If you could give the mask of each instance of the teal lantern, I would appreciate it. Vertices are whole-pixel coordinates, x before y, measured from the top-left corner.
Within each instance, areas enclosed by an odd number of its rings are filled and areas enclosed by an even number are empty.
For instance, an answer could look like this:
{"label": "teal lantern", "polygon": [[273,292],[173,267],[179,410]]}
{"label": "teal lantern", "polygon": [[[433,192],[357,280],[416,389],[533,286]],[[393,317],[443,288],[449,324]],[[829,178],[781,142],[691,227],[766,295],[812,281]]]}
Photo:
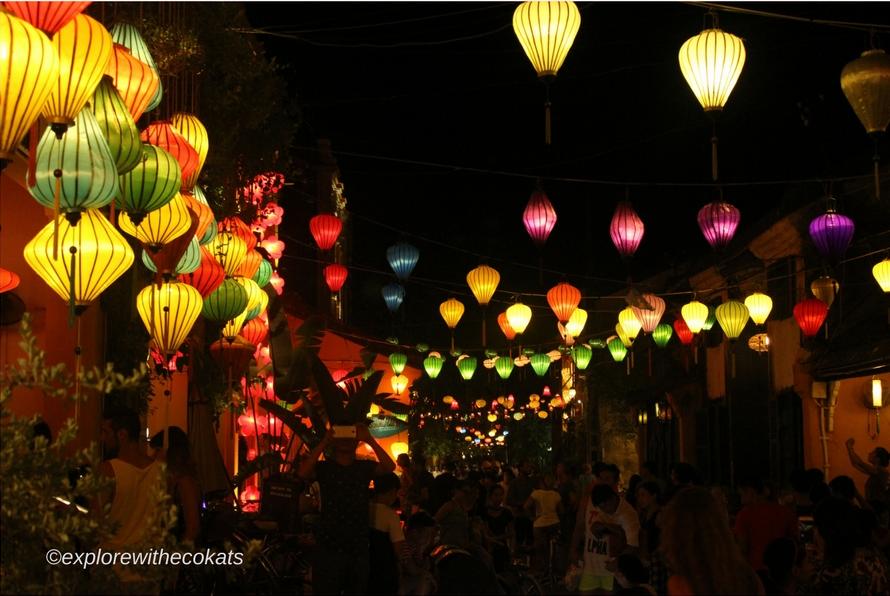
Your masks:
{"label": "teal lantern", "polygon": [[57,189],[60,211],[72,225],[76,225],[84,209],[99,208],[109,204],[118,192],[118,181],[116,165],[106,140],[90,107],[85,107],[78,115],[74,124],[69,127],[67,132],[59,139],[50,127],[46,128],[38,144],[36,154],[36,185],[29,188],[31,195],[42,205],[53,210],[55,205]]}
{"label": "teal lantern", "polygon": [[155,62],[150,53],[147,45],[137,29],[131,25],[123,23],[117,23],[111,28],[110,33],[113,41],[118,44],[122,45],[129,49],[132,56],[148,65],[151,69],[158,77],[159,82],[156,90],[145,110],[146,112],[154,110],[160,104],[163,94],[162,85],[159,72]]}
{"label": "teal lantern", "polygon": [[499,356],[495,362],[495,369],[500,377],[505,380],[509,378],[514,367],[514,363],[512,358],[508,356]]}
{"label": "teal lantern", "polygon": [[673,334],[673,329],[671,325],[664,323],[660,323],[655,329],[652,334],[653,340],[658,347],[663,348],[668,344]]}
{"label": "teal lantern", "polygon": [[435,355],[431,355],[423,361],[424,368],[428,376],[432,379],[436,379],[442,370],[444,363],[444,359]]}
{"label": "teal lantern", "polygon": [[253,279],[260,288],[264,288],[270,281],[273,271],[272,264],[264,258],[263,258],[257,271],[253,278]]}
{"label": "teal lantern", "polygon": [[608,341],[607,346],[615,362],[623,362],[627,354],[627,349],[621,339],[617,337],[614,337]]}
{"label": "teal lantern", "polygon": [[711,330],[713,326],[717,321],[715,307],[713,306],[708,306],[708,315],[702,327],[702,330],[707,331]]}
{"label": "teal lantern", "polygon": [[247,292],[242,285],[232,278],[227,278],[215,291],[205,298],[203,302],[202,314],[207,320],[218,322],[225,322],[233,319],[242,313],[247,306],[248,302]]}
{"label": "teal lantern", "polygon": [[592,358],[592,349],[586,345],[582,344],[580,345],[574,346],[572,353],[573,360],[578,370],[586,370]]}
{"label": "teal lantern", "polygon": [[143,158],[132,170],[120,176],[120,194],[115,200],[116,207],[127,213],[135,226],[139,225],[146,214],[167,204],[177,195],[181,186],[181,177],[180,166],[174,157],[165,150],[146,143],[142,143]]}
{"label": "teal lantern", "polygon": [[390,354],[389,359],[394,374],[399,375],[403,372],[407,363],[407,357],[404,353],[397,352]]}
{"label": "teal lantern", "polygon": [[471,380],[475,371],[477,363],[477,359],[474,357],[465,357],[456,363],[462,378],[466,381]]}
{"label": "teal lantern", "polygon": [[107,142],[116,165],[118,175],[128,172],[136,166],[141,158],[143,149],[139,130],[130,112],[113,83],[113,79],[106,75],[99,84],[94,93],[91,106],[97,122]]}
{"label": "teal lantern", "polygon": [[[201,264],[202,255],[197,238],[193,236],[186,249],[176,266],[173,273],[176,275],[188,274],[196,271]],[[142,252],[142,263],[151,271],[157,274],[157,268],[151,258],[144,249]]]}
{"label": "teal lantern", "polygon": [[550,367],[551,363],[550,357],[545,354],[537,353],[530,356],[530,364],[537,376],[542,377],[546,375]]}

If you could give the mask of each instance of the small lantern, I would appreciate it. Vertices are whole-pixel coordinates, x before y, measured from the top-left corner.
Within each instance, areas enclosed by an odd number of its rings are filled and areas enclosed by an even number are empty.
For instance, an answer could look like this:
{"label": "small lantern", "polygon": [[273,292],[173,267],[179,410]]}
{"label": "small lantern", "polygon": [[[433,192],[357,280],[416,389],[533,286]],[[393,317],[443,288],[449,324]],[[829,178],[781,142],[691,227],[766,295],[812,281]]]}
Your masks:
{"label": "small lantern", "polygon": [[855,225],[852,219],[836,212],[832,204],[825,213],[813,219],[809,225],[809,234],[819,253],[831,262],[835,262],[841,259],[851,243],[855,229]]}
{"label": "small lantern", "polygon": [[449,298],[449,299],[440,304],[439,311],[446,324],[451,329],[455,329],[464,312],[464,306],[461,302],[454,298]]}
{"label": "small lantern", "polygon": [[507,317],[506,312],[501,312],[497,318],[497,322],[502,332],[508,341],[512,341],[516,337],[516,333],[510,325]]}
{"label": "small lantern", "polygon": [[160,84],[159,74],[146,63],[133,56],[128,48],[120,44],[115,43],[105,74],[111,76],[115,86],[128,109],[134,121],[138,121],[156,94]]}
{"label": "small lantern", "polygon": [[824,302],[830,308],[834,301],[837,293],[840,288],[839,283],[831,277],[823,275],[812,282],[810,286],[811,291],[815,297]]}
{"label": "small lantern", "polygon": [[469,381],[473,377],[477,364],[477,359],[474,357],[466,357],[457,361],[457,366],[461,376],[465,381]]}
{"label": "small lantern", "polygon": [[117,208],[125,212],[135,225],[139,225],[146,214],[162,207],[174,199],[181,188],[181,172],[178,162],[164,149],[140,142],[141,157],[133,168],[119,177],[120,193],[115,200]]}
{"label": "small lantern", "polygon": [[773,303],[771,298],[765,293],[755,292],[745,298],[744,304],[747,308],[753,322],[757,325],[763,325],[767,319],[771,311]]}
{"label": "small lantern", "polygon": [[615,362],[623,362],[627,354],[627,349],[621,339],[617,337],[612,337],[607,343],[610,354]]}
{"label": "small lantern", "polygon": [[395,375],[391,378],[391,383],[392,389],[394,394],[400,394],[404,392],[408,385],[409,381],[408,377],[404,375],[399,374]]}
{"label": "small lantern", "polygon": [[[133,56],[149,66],[156,75],[160,75],[156,63],[151,55],[147,45],[139,32],[134,26],[124,23],[116,23],[111,29],[110,33],[114,42],[122,45],[128,49]],[[163,94],[162,85],[159,83],[146,108],[146,111],[151,111],[157,108],[161,101]]]}
{"label": "small lantern", "polygon": [[142,131],[141,136],[142,141],[165,150],[176,160],[180,167],[181,179],[181,187],[183,192],[190,192],[193,185],[194,174],[199,164],[199,157],[197,152],[186,139],[177,132],[170,121],[157,121],[150,124]]}
{"label": "small lantern", "polygon": [[816,298],[809,298],[800,302],[794,307],[793,312],[795,318],[801,330],[806,337],[811,337],[815,336],[827,316],[828,310],[828,306],[822,301]]}
{"label": "small lantern", "polygon": [[658,347],[663,348],[667,346],[673,334],[673,330],[671,326],[661,322],[652,333],[653,340]]}
{"label": "small lantern", "polygon": [[638,248],[644,235],[645,227],[643,223],[628,201],[621,201],[617,206],[612,218],[610,228],[610,235],[613,243],[622,257],[626,259],[631,258]]}
{"label": "small lantern", "polygon": [[419,250],[412,245],[402,242],[400,242],[388,248],[386,252],[388,263],[398,279],[403,280],[407,279],[411,274],[419,259]]}
{"label": "small lantern", "polygon": [[578,370],[586,370],[592,358],[593,352],[588,346],[581,344],[582,345],[577,345],[572,348],[572,357]]}
{"label": "small lantern", "polygon": [[615,325],[615,331],[619,339],[626,348],[631,348],[634,340],[629,337],[621,323],[620,322]]}
{"label": "small lantern", "polygon": [[444,359],[443,359],[437,355],[431,354],[426,358],[424,359],[423,364],[425,370],[428,376],[432,379],[436,379],[439,375],[443,367]]}
{"label": "small lantern", "polygon": [[652,308],[651,310],[640,308],[636,306],[631,307],[637,320],[641,323],[642,331],[651,335],[658,326],[666,307],[665,301],[654,294],[646,293],[641,296]]}
{"label": "small lantern", "polygon": [[705,238],[714,250],[719,250],[725,247],[732,241],[740,220],[740,212],[736,207],[725,201],[719,200],[706,205],[699,211],[697,219],[700,228]]}
{"label": "small lantern", "polygon": [[348,269],[344,266],[336,262],[325,267],[323,271],[325,281],[332,293],[336,293],[339,292],[345,283],[348,275]]}
{"label": "small lantern", "polygon": [[577,307],[573,312],[569,320],[565,326],[566,335],[575,338],[581,335],[587,320],[588,314],[586,310]]}
{"label": "small lantern", "polygon": [[234,279],[230,278],[225,280],[203,300],[202,315],[208,320],[222,323],[233,319],[243,312],[247,307],[248,303],[247,289]]}
{"label": "small lantern", "polygon": [[883,292],[890,293],[890,258],[885,258],[874,266],[872,270],[873,275]]}
{"label": "small lantern", "polygon": [[555,77],[570,50],[580,26],[580,12],[573,1],[528,1],[519,5],[514,12],[513,21],[514,31],[522,47],[539,77]]}
{"label": "small lantern", "polygon": [[388,310],[393,313],[394,313],[398,310],[404,299],[405,293],[404,287],[397,283],[391,283],[386,285],[380,290]]}
{"label": "small lantern", "polygon": [[520,303],[516,303],[508,307],[505,314],[510,327],[514,330],[517,335],[524,333],[532,317],[532,312],[531,308],[524,304]]}
{"label": "small lantern", "polygon": [[762,353],[769,351],[769,347],[770,341],[769,336],[765,333],[759,333],[751,336],[748,341],[748,347],[754,351]]}
{"label": "small lantern", "polygon": [[532,240],[539,248],[543,247],[557,222],[557,215],[553,206],[545,193],[541,190],[536,190],[531,196],[527,204],[523,213],[523,222],[524,226]]}
{"label": "small lantern", "polygon": [[159,351],[168,356],[175,354],[186,338],[202,310],[202,301],[200,293],[192,286],[179,282],[165,282],[159,287],[152,284],[140,291],[136,298],[137,309],[143,322]]}
{"label": "small lantern", "polygon": [[551,365],[551,359],[545,354],[537,353],[530,356],[530,364],[537,376],[542,377],[546,375]]}
{"label": "small lantern", "polygon": [[702,303],[695,300],[692,300],[681,308],[681,315],[689,331],[694,334],[699,333],[702,329],[708,316],[708,307]]}
{"label": "small lantern", "polygon": [[717,28],[716,23],[713,28],[705,29],[699,34],[688,39],[681,47],[679,54],[679,62],[681,71],[692,91],[706,112],[721,111],[725,105],[741,73],[745,62],[746,52],[741,38]]}
{"label": "small lantern", "polygon": [[407,363],[407,356],[403,353],[395,352],[389,355],[389,360],[394,374],[399,375],[403,372]]}
{"label": "small lantern", "polygon": [[337,217],[331,214],[320,214],[312,217],[309,223],[310,231],[319,249],[324,251],[329,250],[334,246],[342,230],[342,221]]}
{"label": "small lantern", "polygon": [[731,340],[737,339],[741,334],[746,324],[749,317],[749,312],[747,307],[741,302],[731,300],[716,307],[716,315],[717,321],[727,337]]}
{"label": "small lantern", "polygon": [[482,306],[487,306],[499,283],[500,279],[499,273],[494,269],[485,265],[481,265],[469,272],[466,279],[469,286],[478,303]]}
{"label": "small lantern", "polygon": [[683,345],[690,345],[694,339],[694,335],[683,318],[676,318],[673,324],[674,329],[678,337]]}
{"label": "small lantern", "polygon": [[116,165],[116,174],[121,175],[127,173],[137,165],[143,156],[143,146],[137,126],[110,77],[106,75],[100,82],[93,95],[90,105],[98,125],[108,143],[109,149]]}
{"label": "small lantern", "polygon": [[196,167],[188,178],[183,179],[184,188],[194,188],[205,162],[209,149],[209,143],[207,131],[203,124],[195,115],[187,113],[177,113],[172,116],[171,122],[176,132],[182,136],[197,153],[198,157],[198,162]]}
{"label": "small lantern", "polygon": [[637,318],[634,309],[631,307],[627,307],[618,314],[618,322],[631,342],[635,340],[639,333],[642,327],[641,322]]}
{"label": "small lantern", "polygon": [[581,292],[573,286],[562,281],[547,292],[547,297],[548,303],[556,316],[559,322],[565,324],[569,319],[581,300]]}
{"label": "small lantern", "polygon": [[180,281],[187,283],[197,289],[205,299],[218,288],[225,279],[225,271],[210,251],[206,247],[200,246],[200,263],[195,270],[186,274],[180,276]]}

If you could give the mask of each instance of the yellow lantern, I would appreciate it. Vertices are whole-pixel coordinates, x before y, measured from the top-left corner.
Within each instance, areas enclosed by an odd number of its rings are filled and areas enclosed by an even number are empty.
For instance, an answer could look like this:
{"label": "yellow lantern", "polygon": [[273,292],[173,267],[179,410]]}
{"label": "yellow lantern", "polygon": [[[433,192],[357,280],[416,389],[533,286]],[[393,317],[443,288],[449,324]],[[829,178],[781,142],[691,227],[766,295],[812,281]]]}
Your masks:
{"label": "yellow lantern", "polygon": [[208,153],[209,147],[208,135],[205,127],[197,117],[191,114],[185,113],[177,113],[172,116],[171,121],[172,125],[181,136],[194,148],[198,155],[198,165],[193,172],[184,183],[184,188],[193,188],[195,185],[203,167]]}
{"label": "yellow lantern", "polygon": [[700,333],[708,317],[709,311],[707,306],[700,302],[694,300],[681,307],[681,315],[690,331],[694,334]]}
{"label": "yellow lantern", "polygon": [[258,315],[263,305],[268,303],[268,296],[258,285],[255,281],[249,278],[241,277],[235,277],[234,280],[239,283],[245,291],[247,298],[247,304],[243,310],[236,316],[227,322],[222,331],[222,336],[226,339],[230,341],[239,334],[249,315],[255,310]]}
{"label": "yellow lantern", "polygon": [[394,394],[400,394],[407,388],[409,380],[407,376],[402,374],[398,375],[394,375],[391,379],[391,383],[392,389]]}
{"label": "yellow lantern", "polygon": [[532,312],[531,308],[524,304],[520,303],[516,303],[506,309],[506,318],[511,328],[515,331],[517,335],[523,333],[530,322],[532,316]]}
{"label": "yellow lantern", "polygon": [[628,338],[632,342],[637,337],[642,327],[641,322],[637,319],[636,315],[631,307],[627,307],[619,313],[618,318],[619,324]]}
{"label": "yellow lantern", "polygon": [[872,135],[884,132],[890,122],[890,57],[882,49],[872,49],[862,53],[860,57],[847,64],[842,70],[840,84],[845,95],[868,134]]}
{"label": "yellow lantern", "polygon": [[488,402],[484,399],[480,399],[475,400],[474,405],[479,409],[485,408]]}
{"label": "yellow lantern", "polygon": [[440,304],[439,311],[446,324],[451,329],[455,329],[463,314],[465,309],[463,304],[455,298],[449,298],[449,299]]}
{"label": "yellow lantern", "polygon": [[16,148],[39,115],[59,77],[59,65],[57,55],[50,41],[42,32],[25,21],[0,10],[0,87],[4,96],[0,104],[0,162],[11,161]]}
{"label": "yellow lantern", "polygon": [[810,288],[814,296],[826,304],[830,308],[835,299],[836,295],[840,289],[839,283],[833,277],[822,275],[811,283]]}
{"label": "yellow lantern", "polygon": [[525,417],[525,413],[520,411],[521,412],[516,412],[513,414],[513,418],[518,421],[523,419]]}
{"label": "yellow lantern", "polygon": [[118,224],[122,230],[152,248],[157,249],[186,233],[191,227],[192,221],[190,212],[182,195],[177,193],[170,202],[157,209],[146,214],[137,227],[126,212],[120,212],[118,218]]}
{"label": "yellow lantern", "polygon": [[768,317],[771,311],[773,303],[771,298],[767,295],[759,292],[755,292],[745,298],[744,304],[747,308],[753,322],[757,325],[763,325]]}
{"label": "yellow lantern", "polygon": [[569,320],[565,326],[566,334],[574,338],[578,337],[582,332],[587,320],[588,314],[586,310],[577,307],[573,312]]}
{"label": "yellow lantern", "polygon": [[403,454],[407,454],[409,451],[409,447],[407,443],[403,442],[395,442],[390,446],[390,450],[394,460],[399,458],[398,457]]}
{"label": "yellow lantern", "polygon": [[679,54],[679,62],[681,71],[692,91],[706,112],[721,111],[726,104],[731,93],[738,80],[744,66],[746,55],[745,48],[741,38],[714,27],[706,29],[699,34],[688,39],[681,47]]}
{"label": "yellow lantern", "polygon": [[615,325],[615,330],[622,345],[626,348],[632,347],[633,341],[627,334],[621,323]]}
{"label": "yellow lantern", "polygon": [[110,33],[97,21],[83,14],[79,14],[53,35],[52,43],[59,59],[59,76],[43,109],[43,114],[57,135],[61,135],[74,121],[92,95],[104,75],[113,51],[113,43]]}
{"label": "yellow lantern", "polygon": [[573,1],[528,1],[519,5],[514,12],[513,19],[514,31],[522,47],[535,69],[540,78],[555,77],[570,50],[580,26],[580,12]]}
{"label": "yellow lantern", "polygon": [[538,410],[537,416],[541,419],[545,419],[548,418],[549,414],[547,410]]}
{"label": "yellow lantern", "polygon": [[717,320],[729,340],[736,340],[742,332],[746,324],[749,317],[749,313],[748,309],[745,305],[737,301],[731,300],[718,306],[715,311]]}
{"label": "yellow lantern", "polygon": [[[63,299],[72,303],[77,311],[81,311],[94,300],[131,266],[134,260],[134,253],[124,238],[98,209],[88,209],[83,212],[77,226],[72,226],[62,214],[58,218],[58,232],[54,234],[55,222],[48,223],[24,248],[24,257],[29,266]],[[54,237],[58,239],[58,250],[54,258]]]}
{"label": "yellow lantern", "polygon": [[490,422],[495,422],[497,419],[497,415],[494,413],[489,413],[487,416],[487,420]]}
{"label": "yellow lantern", "polygon": [[872,270],[874,277],[884,293],[890,293],[890,258],[886,258],[875,265]]}
{"label": "yellow lantern", "polygon": [[481,265],[468,273],[467,278],[467,282],[472,292],[481,306],[487,306],[495,291],[500,281],[500,275],[496,270],[486,265]]}
{"label": "yellow lantern", "polygon": [[210,251],[216,258],[223,267],[227,276],[234,276],[237,272],[246,257],[248,248],[246,242],[240,237],[229,231],[220,231],[210,243],[209,246]]}
{"label": "yellow lantern", "polygon": [[137,294],[137,309],[144,324],[159,351],[166,355],[173,355],[184,342],[201,312],[203,302],[200,292],[190,285],[180,282],[164,282],[160,287],[152,283]]}

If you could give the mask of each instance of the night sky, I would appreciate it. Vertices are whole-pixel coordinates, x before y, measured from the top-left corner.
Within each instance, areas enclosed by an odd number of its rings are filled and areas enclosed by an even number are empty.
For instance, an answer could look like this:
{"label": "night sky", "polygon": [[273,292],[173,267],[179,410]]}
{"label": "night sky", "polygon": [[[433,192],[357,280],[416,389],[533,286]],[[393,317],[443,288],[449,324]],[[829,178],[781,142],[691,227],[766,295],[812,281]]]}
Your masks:
{"label": "night sky", "polygon": [[[321,137],[332,140],[353,218],[353,265],[387,271],[385,248],[400,239],[399,230],[422,252],[414,277],[433,281],[407,282],[407,318],[396,327],[402,342],[443,345],[448,335],[436,307],[455,288],[468,309],[459,331],[459,345],[479,347],[478,309],[464,282],[467,271],[484,261],[502,274],[497,300],[489,309],[489,336],[501,337],[493,320],[516,292],[542,294],[564,275],[588,296],[624,291],[629,273],[637,280],[710,251],[694,220],[698,209],[717,195],[707,187],[662,187],[653,182],[710,182],[710,123],[679,72],[677,53],[683,41],[702,30],[705,7],[675,3],[580,3],[581,29],[551,91],[553,106],[553,144],[548,150],[543,143],[543,89],[511,28],[514,3],[246,3],[252,25],[295,37],[260,36],[268,54],[280,62],[305,119],[295,151]],[[872,145],[838,85],[841,68],[868,47],[868,35],[863,31],[720,12],[720,27],[745,39],[747,62],[719,123],[721,179],[727,183],[868,175],[871,171]],[[822,183],[726,187],[724,196],[743,211],[740,231],[777,214],[782,198],[791,192],[823,198]],[[353,310],[350,322],[380,337],[390,333],[389,316],[378,290],[395,277],[352,270],[349,281]],[[522,226],[521,214],[539,175],[560,219],[543,253],[544,285],[538,282],[537,251]],[[817,18],[888,24],[887,4],[874,3],[747,4],[751,8]],[[607,235],[614,205],[627,193],[646,226],[646,235],[631,265],[623,263]],[[348,155],[361,154],[520,174],[528,177],[473,172]],[[643,186],[608,185],[564,181],[559,178],[631,181]],[[548,314],[541,336],[557,341],[553,316]],[[314,255],[310,249],[290,243],[287,252]],[[543,306],[544,298],[526,297],[525,302]],[[877,38],[886,47],[890,35]]]}

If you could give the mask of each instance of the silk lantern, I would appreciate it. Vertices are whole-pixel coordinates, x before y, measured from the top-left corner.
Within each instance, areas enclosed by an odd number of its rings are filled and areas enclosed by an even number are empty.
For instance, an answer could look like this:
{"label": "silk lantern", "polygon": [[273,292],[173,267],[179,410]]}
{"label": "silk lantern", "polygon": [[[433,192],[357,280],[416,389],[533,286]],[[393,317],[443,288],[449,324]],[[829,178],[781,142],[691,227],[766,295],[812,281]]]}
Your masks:
{"label": "silk lantern", "polygon": [[642,331],[648,334],[652,334],[657,327],[664,313],[666,306],[665,301],[654,294],[646,293],[641,296],[652,308],[651,310],[639,308],[635,306],[631,307],[636,318],[641,323]]}
{"label": "silk lantern", "polygon": [[683,345],[687,345],[691,344],[694,338],[694,335],[683,318],[676,318],[673,324],[674,329],[678,337]]}
{"label": "silk lantern", "polygon": [[31,125],[35,122],[59,78],[59,62],[54,47],[48,38],[26,21],[0,10],[0,56],[0,78],[5,99],[0,104],[0,170],[5,162],[11,161],[16,149]]}
{"label": "silk lantern", "polygon": [[111,76],[115,86],[134,120],[138,121],[147,108],[160,85],[160,80],[157,73],[147,64],[132,55],[128,48],[120,44],[114,44],[112,54],[105,74]]}
{"label": "silk lantern", "polygon": [[401,394],[407,388],[409,381],[408,377],[404,375],[394,375],[391,379],[391,383],[392,389],[394,394]]}
{"label": "silk lantern", "polygon": [[458,360],[456,364],[462,378],[466,381],[471,380],[475,371],[477,364],[477,359],[474,357],[466,357]]}
{"label": "silk lantern", "polygon": [[388,310],[393,313],[395,313],[403,302],[405,295],[404,287],[397,283],[391,283],[386,285],[380,290]]}
{"label": "silk lantern", "polygon": [[259,252],[254,249],[247,251],[244,259],[236,271],[234,276],[250,278],[253,279],[256,275],[263,259]]}
{"label": "silk lantern", "polygon": [[836,280],[828,276],[821,276],[813,281],[810,286],[811,291],[816,298],[824,302],[830,309],[835,299],[837,292],[839,292],[840,286]]}
{"label": "silk lantern", "polygon": [[[161,77],[156,64],[151,55],[147,45],[139,32],[134,26],[124,23],[117,23],[111,27],[110,33],[114,42],[124,46],[130,51],[131,55],[149,66],[158,77]],[[161,101],[163,93],[162,85],[159,81],[157,88],[148,103],[145,111],[151,111],[157,108]]]}
{"label": "silk lantern", "polygon": [[386,252],[387,260],[389,265],[399,280],[405,280],[410,276],[419,259],[419,250],[412,245],[402,242],[400,242],[388,248]]}
{"label": "silk lantern", "polygon": [[855,225],[852,219],[836,212],[832,205],[825,213],[813,219],[809,225],[809,234],[819,253],[825,258],[832,262],[840,260],[849,247],[855,231]]}
{"label": "silk lantern", "polygon": [[0,269],[0,294],[11,291],[19,285],[20,281],[20,277],[14,272],[1,268]]}
{"label": "silk lantern", "polygon": [[586,370],[592,358],[593,353],[591,348],[583,344],[572,347],[572,357],[578,370]]}
{"label": "silk lantern", "polygon": [[273,288],[278,296],[282,295],[286,281],[274,270],[270,278],[269,283]]}
{"label": "silk lantern", "polygon": [[557,215],[553,206],[546,194],[541,190],[536,190],[531,196],[523,212],[523,223],[527,232],[535,244],[540,248],[545,244],[557,222]]}
{"label": "silk lantern", "polygon": [[890,258],[885,258],[874,266],[872,270],[873,275],[883,292],[890,293]]}
{"label": "silk lantern", "polygon": [[586,310],[580,308],[576,308],[565,325],[566,336],[567,335],[573,338],[577,338],[582,333],[588,317],[588,314]]}
{"label": "silk lantern", "polygon": [[203,299],[202,314],[206,319],[216,322],[224,322],[234,319],[248,307],[248,298],[247,291],[244,286],[234,279],[230,278],[223,281],[216,289]]}
{"label": "silk lantern", "polygon": [[773,304],[772,299],[767,295],[760,292],[755,292],[745,298],[744,304],[747,308],[753,322],[757,325],[763,325],[767,319],[771,311]]}
{"label": "silk lantern", "polygon": [[148,125],[142,132],[140,137],[142,141],[165,150],[176,160],[180,167],[181,183],[181,190],[187,193],[191,191],[192,187],[188,185],[186,181],[191,181],[198,164],[198,155],[196,150],[177,132],[169,121],[157,121]]}
{"label": "silk lantern", "polygon": [[309,223],[310,231],[319,249],[324,251],[329,250],[333,247],[342,230],[342,221],[337,217],[331,214],[320,214],[311,218]]}
{"label": "silk lantern", "polygon": [[211,225],[216,226],[212,210],[206,202],[202,202],[195,198],[194,194],[182,194],[188,208],[198,216],[198,225],[195,233],[199,240],[199,242],[205,238],[208,229]]}
{"label": "silk lantern", "polygon": [[256,236],[245,222],[239,216],[233,216],[224,218],[218,225],[219,231],[228,231],[243,240],[248,250],[254,249],[258,242]]}
{"label": "silk lantern", "polygon": [[716,317],[715,308],[709,304],[708,309],[708,315],[702,327],[702,331],[710,331],[713,327],[716,322]]}
{"label": "silk lantern", "polygon": [[335,263],[326,266],[323,271],[325,281],[332,293],[339,292],[345,283],[348,274],[348,270],[345,266]]}
{"label": "silk lantern", "polygon": [[184,184],[186,188],[193,188],[196,184],[204,165],[209,149],[209,139],[207,131],[204,125],[195,115],[187,113],[176,113],[171,118],[171,123],[176,131],[182,136],[197,153],[198,157],[198,162],[196,167],[189,177],[184,179]]}
{"label": "silk lantern", "polygon": [[137,166],[143,156],[143,146],[138,128],[115,86],[111,77],[106,75],[102,79],[95,90],[90,105],[98,125],[108,143],[109,150],[114,159],[118,175],[125,174]]}
{"label": "silk lantern", "polygon": [[259,346],[263,342],[264,342],[268,334],[268,324],[258,318],[256,318],[243,325],[240,335],[249,342],[255,346]]}
{"label": "silk lantern", "polygon": [[618,337],[626,348],[631,348],[633,344],[634,338],[630,338],[620,322],[615,325],[615,331]]}
{"label": "silk lantern", "polygon": [[256,295],[258,298],[258,302],[254,303],[252,308],[249,307],[245,309],[245,316],[244,321],[247,322],[256,318],[266,311],[269,303],[269,298],[267,293],[258,286],[254,286],[260,290]]}
{"label": "silk lantern", "polygon": [[[213,218],[203,234],[199,239],[199,241],[202,245],[206,245],[210,244],[218,233],[218,223],[215,218]],[[191,196],[199,203],[209,208],[210,208],[209,204],[203,191],[200,186],[197,185],[193,187]]]}
{"label": "silk lantern", "polygon": [[178,195],[181,185],[181,175],[178,162],[165,150],[149,144],[141,144],[142,155],[141,160],[129,171],[120,177],[120,189],[121,193],[115,202],[118,209],[125,212],[133,223],[138,226],[147,213],[157,210],[171,202]]}
{"label": "silk lantern", "polygon": [[610,235],[613,243],[620,254],[624,258],[631,258],[638,248],[645,232],[645,226],[628,201],[621,201],[617,206],[612,218],[610,226]]}
{"label": "silk lantern", "polygon": [[244,240],[230,231],[220,231],[208,246],[211,252],[223,267],[227,276],[234,276],[238,270],[246,255],[248,249]]}
{"label": "silk lantern", "polygon": [[431,355],[424,359],[423,364],[425,370],[428,376],[432,379],[436,379],[440,373],[443,367],[444,361],[442,358],[436,355],[430,354]]}
{"label": "silk lantern", "polygon": [[262,288],[269,284],[273,271],[272,265],[266,259],[262,259],[259,267],[256,273],[253,277],[254,281]]}
{"label": "silk lantern", "polygon": [[688,303],[681,308],[681,315],[688,328],[691,333],[696,334],[702,330],[709,313],[708,307],[700,302],[693,300]]}
{"label": "silk lantern", "polygon": [[573,286],[562,281],[547,292],[547,300],[549,305],[556,316],[559,322],[565,324],[570,319],[571,315],[578,306],[581,299],[581,292]]}
{"label": "silk lantern", "polygon": [[507,356],[499,356],[495,362],[495,369],[501,379],[505,380],[509,378],[514,368],[514,364],[513,359]]}
{"label": "silk lantern", "polygon": [[679,54],[679,62],[681,71],[693,93],[706,112],[719,111],[723,109],[742,71],[747,53],[741,38],[717,28],[715,22],[715,27],[704,30],[699,34],[688,39],[681,47]]}
{"label": "silk lantern", "polygon": [[524,333],[532,317],[532,312],[531,308],[524,304],[517,302],[506,309],[506,318],[511,328],[518,334]]}
{"label": "silk lantern", "polygon": [[542,78],[555,77],[563,63],[572,45],[580,26],[580,12],[573,1],[528,1],[521,4],[515,9],[513,17],[513,27],[520,44],[531,62],[538,76]]}
{"label": "silk lantern", "polygon": [[627,354],[627,349],[621,339],[617,337],[612,337],[607,343],[608,349],[612,357],[615,362],[623,362]]}
{"label": "silk lantern", "polygon": [[205,246],[200,246],[200,265],[193,271],[184,275],[180,275],[180,281],[193,286],[201,293],[202,297],[206,298],[211,294],[222,284],[225,279],[225,271],[210,251]]}
{"label": "silk lantern", "polygon": [[698,224],[705,238],[714,250],[719,250],[725,247],[732,241],[740,220],[740,211],[733,205],[725,201],[719,200],[710,203],[701,208],[697,217]]}
{"label": "silk lantern", "polygon": [[631,341],[635,340],[643,326],[637,317],[633,308],[631,307],[627,307],[618,313],[618,321]]}
{"label": "silk lantern", "polygon": [[497,318],[497,322],[502,332],[508,341],[512,341],[516,336],[515,330],[511,327],[507,318],[506,312],[501,312]]}
{"label": "silk lantern", "polygon": [[180,282],[165,282],[159,287],[152,284],[140,291],[136,298],[136,306],[142,320],[158,351],[168,356],[173,355],[185,341],[202,310],[202,300],[199,292],[191,286]]}
{"label": "silk lantern", "polygon": [[494,269],[486,265],[482,265],[470,271],[467,275],[467,283],[480,306],[487,306],[495,291],[500,281],[500,274]]}
{"label": "silk lantern", "polygon": [[542,377],[546,375],[552,363],[548,355],[540,353],[535,353],[530,358],[530,364],[537,376]]}
{"label": "silk lantern", "polygon": [[801,330],[806,337],[812,337],[816,335],[819,329],[827,317],[828,307],[825,303],[816,298],[808,298],[798,303],[793,310],[793,314]]}
{"label": "silk lantern", "polygon": [[407,365],[407,356],[403,353],[395,352],[389,355],[389,361],[394,374],[398,375],[402,373]]}
{"label": "silk lantern", "polygon": [[449,299],[440,304],[439,310],[442,317],[446,324],[451,329],[455,329],[464,312],[464,306],[461,302],[454,298],[449,298]]}
{"label": "silk lantern", "polygon": [[717,321],[727,338],[731,340],[737,339],[741,334],[746,324],[749,317],[749,312],[747,307],[742,303],[734,300],[730,300],[716,307],[715,312]]}
{"label": "silk lantern", "polygon": [[[174,275],[179,275],[192,273],[200,267],[202,257],[201,248],[196,237],[192,236],[191,240],[182,256],[178,261],[172,273]],[[142,261],[146,268],[153,272],[157,273],[157,266],[149,255],[147,251],[142,250]]]}
{"label": "silk lantern", "polygon": [[245,291],[247,298],[247,303],[244,309],[233,318],[227,321],[222,331],[222,335],[226,340],[231,341],[239,334],[244,324],[249,318],[257,316],[263,307],[264,298],[267,299],[267,295],[256,284],[253,280],[241,277],[234,278],[236,283],[240,284]]}
{"label": "silk lantern", "polygon": [[137,226],[127,213],[125,212],[119,214],[118,223],[122,231],[136,238],[145,245],[157,249],[186,233],[192,226],[191,214],[182,196],[177,193],[172,200],[161,207],[150,212],[144,216]]}
{"label": "silk lantern", "polygon": [[667,346],[673,334],[673,328],[669,325],[665,323],[660,323],[652,332],[653,341],[659,348],[663,348]]}
{"label": "silk lantern", "polygon": [[7,1],[2,3],[6,10],[44,32],[50,37],[84,10],[92,2],[50,1]]}

